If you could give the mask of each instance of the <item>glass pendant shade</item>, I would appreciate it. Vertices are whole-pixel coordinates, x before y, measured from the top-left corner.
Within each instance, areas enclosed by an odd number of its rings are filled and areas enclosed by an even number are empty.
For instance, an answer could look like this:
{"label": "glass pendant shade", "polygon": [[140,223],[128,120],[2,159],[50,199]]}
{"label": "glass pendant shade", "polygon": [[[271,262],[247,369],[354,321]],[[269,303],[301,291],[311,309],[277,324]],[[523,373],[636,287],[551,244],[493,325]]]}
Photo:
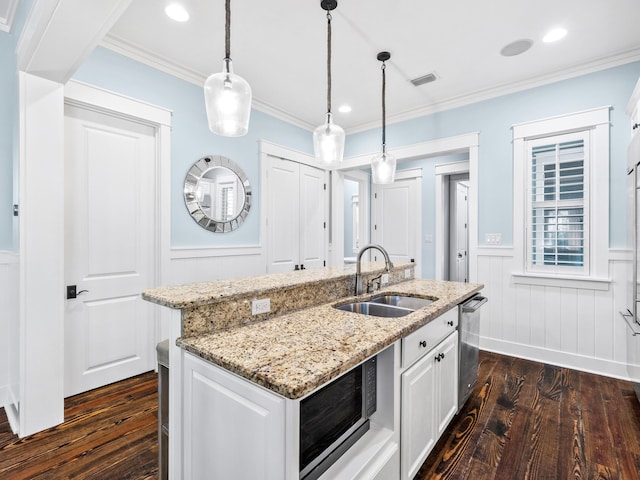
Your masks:
{"label": "glass pendant shade", "polygon": [[371,161],[372,171],[372,182],[375,184],[388,184],[393,183],[396,169],[396,157],[388,153],[383,148],[383,151],[374,156]]}
{"label": "glass pendant shade", "polygon": [[336,165],[342,162],[344,150],[345,138],[345,133],[343,128],[333,123],[332,118],[330,113],[328,113],[326,123],[317,127],[314,131],[313,136],[314,150],[316,159],[321,163],[327,166]]}
{"label": "glass pendant shade", "polygon": [[252,93],[248,82],[241,77],[234,74],[231,59],[224,59],[222,72],[213,74],[207,78],[204,86],[205,102],[209,128],[213,133],[223,136],[236,137],[245,135],[248,130],[251,108]]}

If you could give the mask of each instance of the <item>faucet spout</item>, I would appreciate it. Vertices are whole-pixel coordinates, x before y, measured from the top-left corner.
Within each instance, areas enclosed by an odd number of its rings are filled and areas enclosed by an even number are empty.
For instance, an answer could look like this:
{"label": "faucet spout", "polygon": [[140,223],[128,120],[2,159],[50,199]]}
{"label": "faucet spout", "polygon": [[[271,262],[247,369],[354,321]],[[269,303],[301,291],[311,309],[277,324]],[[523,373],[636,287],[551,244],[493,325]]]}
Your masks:
{"label": "faucet spout", "polygon": [[384,257],[385,261],[385,267],[387,272],[390,272],[391,268],[393,268],[393,265],[387,252],[383,247],[377,244],[370,244],[361,248],[359,252],[357,257],[356,274],[355,296],[362,294],[363,287],[362,283],[361,264],[361,260],[363,255],[366,250],[371,249],[376,249],[382,253]]}

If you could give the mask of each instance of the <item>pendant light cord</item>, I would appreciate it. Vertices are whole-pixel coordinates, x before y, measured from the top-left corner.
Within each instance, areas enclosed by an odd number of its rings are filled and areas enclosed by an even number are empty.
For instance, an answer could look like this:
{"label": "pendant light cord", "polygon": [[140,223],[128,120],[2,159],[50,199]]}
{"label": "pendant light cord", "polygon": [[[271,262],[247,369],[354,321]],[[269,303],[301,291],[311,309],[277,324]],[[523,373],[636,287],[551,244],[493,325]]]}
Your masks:
{"label": "pendant light cord", "polygon": [[386,83],[386,66],[384,60],[381,67],[382,71],[382,145],[383,153],[386,152],[386,103],[385,99]]}
{"label": "pendant light cord", "polygon": [[331,39],[332,35],[331,22],[332,18],[331,14],[327,11],[327,114],[331,113],[331,55]]}
{"label": "pendant light cord", "polygon": [[230,31],[231,19],[230,4],[230,0],[226,0],[225,5],[225,60],[227,64],[227,70],[228,68],[228,63],[230,60]]}

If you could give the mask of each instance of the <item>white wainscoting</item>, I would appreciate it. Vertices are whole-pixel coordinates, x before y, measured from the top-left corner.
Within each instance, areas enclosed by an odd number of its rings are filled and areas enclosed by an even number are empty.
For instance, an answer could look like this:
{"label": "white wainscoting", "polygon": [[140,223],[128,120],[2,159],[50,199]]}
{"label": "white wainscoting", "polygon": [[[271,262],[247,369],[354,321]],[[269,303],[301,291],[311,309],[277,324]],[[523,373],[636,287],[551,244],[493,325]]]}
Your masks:
{"label": "white wainscoting", "polygon": [[167,285],[226,279],[266,274],[266,262],[261,246],[239,246],[237,247],[198,248],[188,248],[172,249],[170,257],[170,269],[167,278],[163,279],[163,284]]}
{"label": "white wainscoting", "polygon": [[619,313],[627,304],[625,282],[631,273],[631,254],[625,251],[609,251],[609,277],[611,281],[607,290],[591,288],[588,283],[583,287],[567,287],[515,284],[511,273],[522,270],[514,264],[513,248],[478,247],[477,264],[477,281],[485,285],[483,292],[490,300],[482,309],[480,333],[480,345],[482,349],[533,360],[619,378],[627,379],[626,364],[626,342],[627,328]]}
{"label": "white wainscoting", "polygon": [[19,295],[19,256],[14,252],[0,251],[0,333],[0,353],[1,357],[0,364],[0,407],[5,407],[8,416],[13,425],[17,418],[11,414],[16,411],[8,406],[17,402],[19,371],[18,357],[19,335],[19,321],[18,317]]}

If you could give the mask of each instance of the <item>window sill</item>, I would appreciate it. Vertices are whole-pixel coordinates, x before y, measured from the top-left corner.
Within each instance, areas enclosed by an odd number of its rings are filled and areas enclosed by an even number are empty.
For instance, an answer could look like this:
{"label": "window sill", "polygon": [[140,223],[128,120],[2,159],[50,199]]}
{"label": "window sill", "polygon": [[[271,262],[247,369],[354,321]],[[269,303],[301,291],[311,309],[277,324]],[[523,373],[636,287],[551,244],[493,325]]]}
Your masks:
{"label": "window sill", "polygon": [[543,286],[559,287],[583,289],[605,291],[609,290],[611,279],[607,279],[591,277],[584,277],[547,275],[524,273],[512,273],[512,279],[515,284],[519,284]]}

